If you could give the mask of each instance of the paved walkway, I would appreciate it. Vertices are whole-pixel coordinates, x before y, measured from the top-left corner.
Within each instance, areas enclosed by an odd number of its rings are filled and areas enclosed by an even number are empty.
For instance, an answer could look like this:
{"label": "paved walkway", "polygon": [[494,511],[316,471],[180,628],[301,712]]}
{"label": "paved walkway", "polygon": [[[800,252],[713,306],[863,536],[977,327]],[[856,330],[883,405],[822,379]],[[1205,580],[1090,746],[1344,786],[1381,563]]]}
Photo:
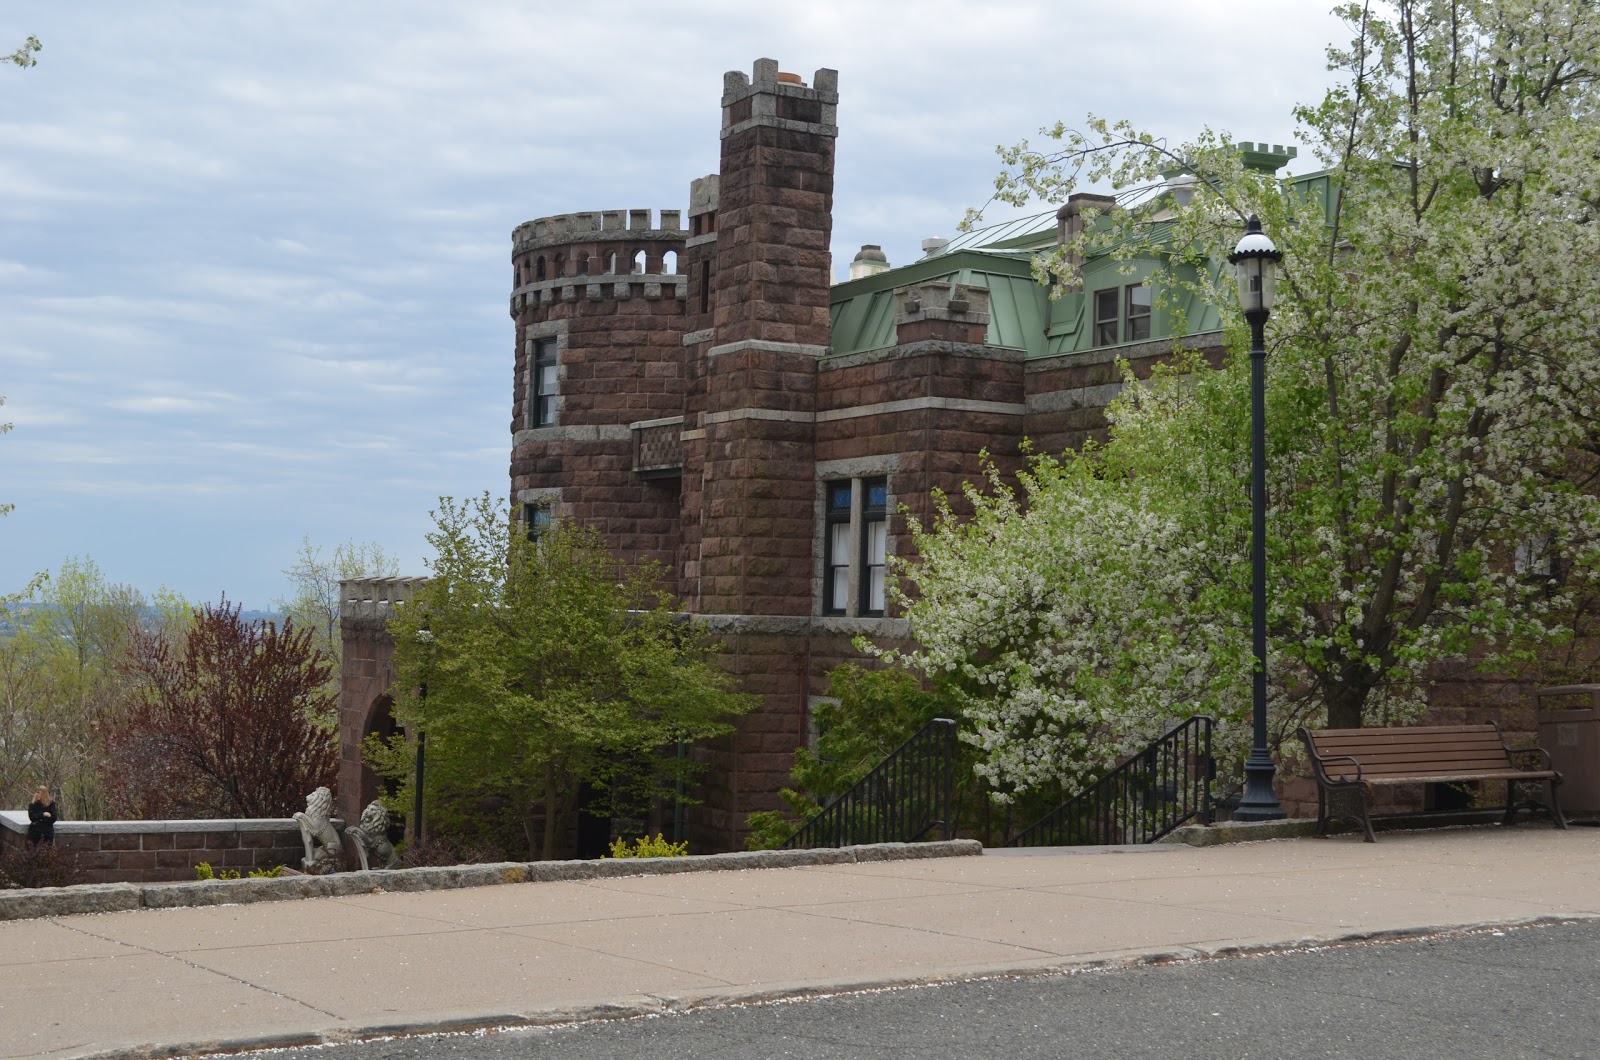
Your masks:
{"label": "paved walkway", "polygon": [[257,1042],[339,1039],[387,1028],[547,1020],[617,1011],[659,1011],[699,1002],[1011,971],[1038,971],[1161,954],[1205,955],[1240,946],[1286,945],[1359,933],[1443,928],[1551,916],[1600,917],[1600,829],[1523,827],[1384,834],[1371,846],[1350,837],[1104,852],[1024,852],[931,860],[514,885],[411,894],[389,893],[255,905],[139,911],[0,923],[0,1056],[79,1056]]}

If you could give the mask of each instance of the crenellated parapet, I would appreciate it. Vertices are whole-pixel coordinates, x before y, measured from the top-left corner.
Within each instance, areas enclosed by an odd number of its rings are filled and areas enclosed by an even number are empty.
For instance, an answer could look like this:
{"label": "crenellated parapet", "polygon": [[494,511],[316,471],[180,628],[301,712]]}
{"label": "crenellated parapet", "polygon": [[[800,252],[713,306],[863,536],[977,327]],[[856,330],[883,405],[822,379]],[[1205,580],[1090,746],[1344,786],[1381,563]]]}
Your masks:
{"label": "crenellated parapet", "polygon": [[635,298],[651,301],[686,301],[688,293],[688,279],[685,275],[617,274],[604,274],[596,276],[578,276],[524,285],[514,290],[510,300],[510,313],[514,318],[527,310],[553,306],[559,303],[571,305],[609,300],[624,301]]}
{"label": "crenellated parapet", "polygon": [[373,577],[341,581],[341,626],[347,629],[385,629],[398,608],[410,602],[428,581],[427,577]]}
{"label": "crenellated parapet", "polygon": [[684,234],[680,209],[661,209],[659,226],[652,225],[653,211],[648,209],[577,212],[538,218],[517,227],[513,233],[514,253],[578,242],[601,240],[612,241],[635,239],[682,239]]}
{"label": "crenellated parapet", "polygon": [[[540,218],[516,227],[513,234],[513,290],[521,294],[529,288],[547,285],[600,284],[611,286],[634,277],[676,276],[683,270],[679,259],[687,235],[680,210],[660,210],[658,226],[650,209],[579,212]],[[539,301],[576,300],[559,295],[539,295]],[[629,296],[619,290],[612,291],[617,297]]]}

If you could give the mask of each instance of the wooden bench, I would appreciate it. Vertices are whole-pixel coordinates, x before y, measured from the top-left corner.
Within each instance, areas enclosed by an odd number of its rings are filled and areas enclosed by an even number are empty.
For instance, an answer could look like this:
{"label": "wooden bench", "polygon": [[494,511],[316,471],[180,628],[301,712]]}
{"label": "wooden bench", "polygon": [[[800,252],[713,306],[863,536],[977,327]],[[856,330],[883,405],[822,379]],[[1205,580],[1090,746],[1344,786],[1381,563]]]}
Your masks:
{"label": "wooden bench", "polygon": [[[1307,746],[1318,787],[1318,836],[1327,834],[1329,794],[1341,791],[1361,792],[1361,816],[1339,815],[1335,818],[1361,824],[1367,842],[1375,842],[1368,809],[1375,784],[1442,783],[1499,780],[1508,781],[1504,825],[1511,824],[1519,805],[1515,796],[1515,784],[1541,781],[1548,793],[1548,802],[1528,801],[1529,808],[1547,808],[1558,828],[1568,827],[1558,804],[1556,790],[1563,776],[1552,768],[1550,754],[1540,747],[1517,751],[1508,747],[1497,722],[1477,725],[1310,730],[1302,726],[1298,731]],[[1520,769],[1513,759],[1530,755],[1542,760],[1542,768]]]}

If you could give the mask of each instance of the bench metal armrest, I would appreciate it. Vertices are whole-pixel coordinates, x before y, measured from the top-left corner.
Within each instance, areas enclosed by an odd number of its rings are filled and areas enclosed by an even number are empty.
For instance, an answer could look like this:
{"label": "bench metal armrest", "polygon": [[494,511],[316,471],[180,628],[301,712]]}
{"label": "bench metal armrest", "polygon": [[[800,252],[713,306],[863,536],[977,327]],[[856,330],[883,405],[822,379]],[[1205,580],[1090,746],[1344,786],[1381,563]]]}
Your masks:
{"label": "bench metal armrest", "polygon": [[[1553,770],[1553,761],[1549,751],[1542,747],[1520,749],[1507,749],[1508,757],[1519,755],[1537,755],[1542,756],[1543,770]],[[1527,769],[1526,765],[1518,767]]]}
{"label": "bench metal armrest", "polygon": [[[1331,755],[1324,757],[1319,757],[1315,760],[1318,769],[1323,775],[1323,779],[1328,783],[1364,783],[1361,762],[1353,756],[1343,755]],[[1326,764],[1336,760],[1346,761],[1355,766],[1355,776],[1353,780],[1346,776],[1339,780],[1335,780],[1329,776],[1326,768]]]}

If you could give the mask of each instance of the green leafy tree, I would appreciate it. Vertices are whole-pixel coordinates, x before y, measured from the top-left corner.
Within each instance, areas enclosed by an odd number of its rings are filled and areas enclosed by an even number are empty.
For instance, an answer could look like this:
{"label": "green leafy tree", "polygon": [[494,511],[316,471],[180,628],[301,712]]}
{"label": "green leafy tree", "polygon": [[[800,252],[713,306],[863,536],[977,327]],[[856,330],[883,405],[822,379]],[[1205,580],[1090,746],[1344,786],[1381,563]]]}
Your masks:
{"label": "green leafy tree", "polygon": [[[1302,137],[1326,168],[1325,179],[1282,182],[1246,168],[1227,137],[1211,133],[1177,146],[1123,123],[1047,129],[1051,149],[1008,148],[1000,198],[1060,200],[1086,180],[1121,189],[1123,202],[1037,270],[1067,288],[1078,278],[1075,262],[1098,255],[1155,262],[1158,298],[1197,295],[1223,310],[1235,354],[1221,370],[1125,390],[1105,449],[1036,463],[1021,506],[991,492],[990,522],[968,531],[945,515],[918,540],[928,562],[902,567],[907,614],[923,647],[904,660],[927,671],[964,674],[974,735],[996,777],[1017,788],[1076,769],[1056,766],[1058,742],[1129,727],[1155,724],[1158,713],[1190,701],[1238,719],[1250,665],[1239,652],[1248,620],[1248,366],[1224,258],[1253,212],[1285,253],[1268,339],[1268,510],[1270,670],[1275,715],[1285,727],[1301,712],[1338,727],[1414,716],[1424,707],[1428,676],[1445,663],[1514,663],[1570,636],[1573,609],[1592,585],[1600,518],[1593,485],[1600,447],[1600,288],[1592,280],[1600,245],[1600,123],[1596,119],[1600,26],[1592,4],[1575,0],[1400,0],[1385,6],[1344,5],[1353,42],[1328,54],[1343,78],[1320,105],[1298,109]],[[1162,197],[1163,177],[1181,169],[1198,175],[1197,192],[1187,205]],[[1060,558],[1059,578],[1038,578],[1024,538],[1031,534]],[[1077,490],[1096,502],[1075,505],[1060,493]],[[986,564],[983,585],[960,565]]]}
{"label": "green leafy tree", "polygon": [[42,50],[42,45],[36,37],[29,35],[23,44],[11,53],[0,58],[0,62],[9,63],[25,69],[36,65],[37,61],[35,55]]}
{"label": "green leafy tree", "polygon": [[[519,831],[529,850],[554,857],[584,786],[607,793],[616,807],[638,807],[669,793],[696,765],[671,753],[677,742],[710,739],[732,732],[732,719],[754,705],[715,664],[708,639],[676,613],[654,565],[622,566],[606,552],[596,531],[560,526],[533,543],[500,505],[486,495],[466,504],[442,499],[429,540],[436,554],[425,588],[395,618],[396,717],[407,732],[426,734],[426,819],[447,831],[486,827],[483,799],[495,799],[499,819]],[[404,738],[368,741],[368,760],[376,772],[399,782],[396,809],[411,806],[412,756]]]}
{"label": "green leafy tree", "polygon": [[[399,573],[399,561],[374,542],[347,542],[336,545],[329,556],[307,536],[303,541],[294,563],[282,571],[292,585],[292,595],[274,600],[274,606],[294,621],[296,627],[311,632],[316,647],[332,660],[330,687],[336,688],[342,664],[342,641],[339,624],[343,580],[373,577],[393,577]],[[321,720],[331,727],[337,725],[337,709]]]}
{"label": "green leafy tree", "polygon": [[91,558],[68,558],[54,574],[39,577],[24,596],[0,602],[0,618],[8,632],[0,638],[0,729],[5,739],[5,754],[0,756],[0,790],[9,805],[25,804],[33,786],[44,783],[59,795],[64,812],[79,819],[107,815],[104,761],[104,732],[128,704],[131,686],[118,668],[140,628],[151,621],[146,599],[136,588],[109,581]]}

